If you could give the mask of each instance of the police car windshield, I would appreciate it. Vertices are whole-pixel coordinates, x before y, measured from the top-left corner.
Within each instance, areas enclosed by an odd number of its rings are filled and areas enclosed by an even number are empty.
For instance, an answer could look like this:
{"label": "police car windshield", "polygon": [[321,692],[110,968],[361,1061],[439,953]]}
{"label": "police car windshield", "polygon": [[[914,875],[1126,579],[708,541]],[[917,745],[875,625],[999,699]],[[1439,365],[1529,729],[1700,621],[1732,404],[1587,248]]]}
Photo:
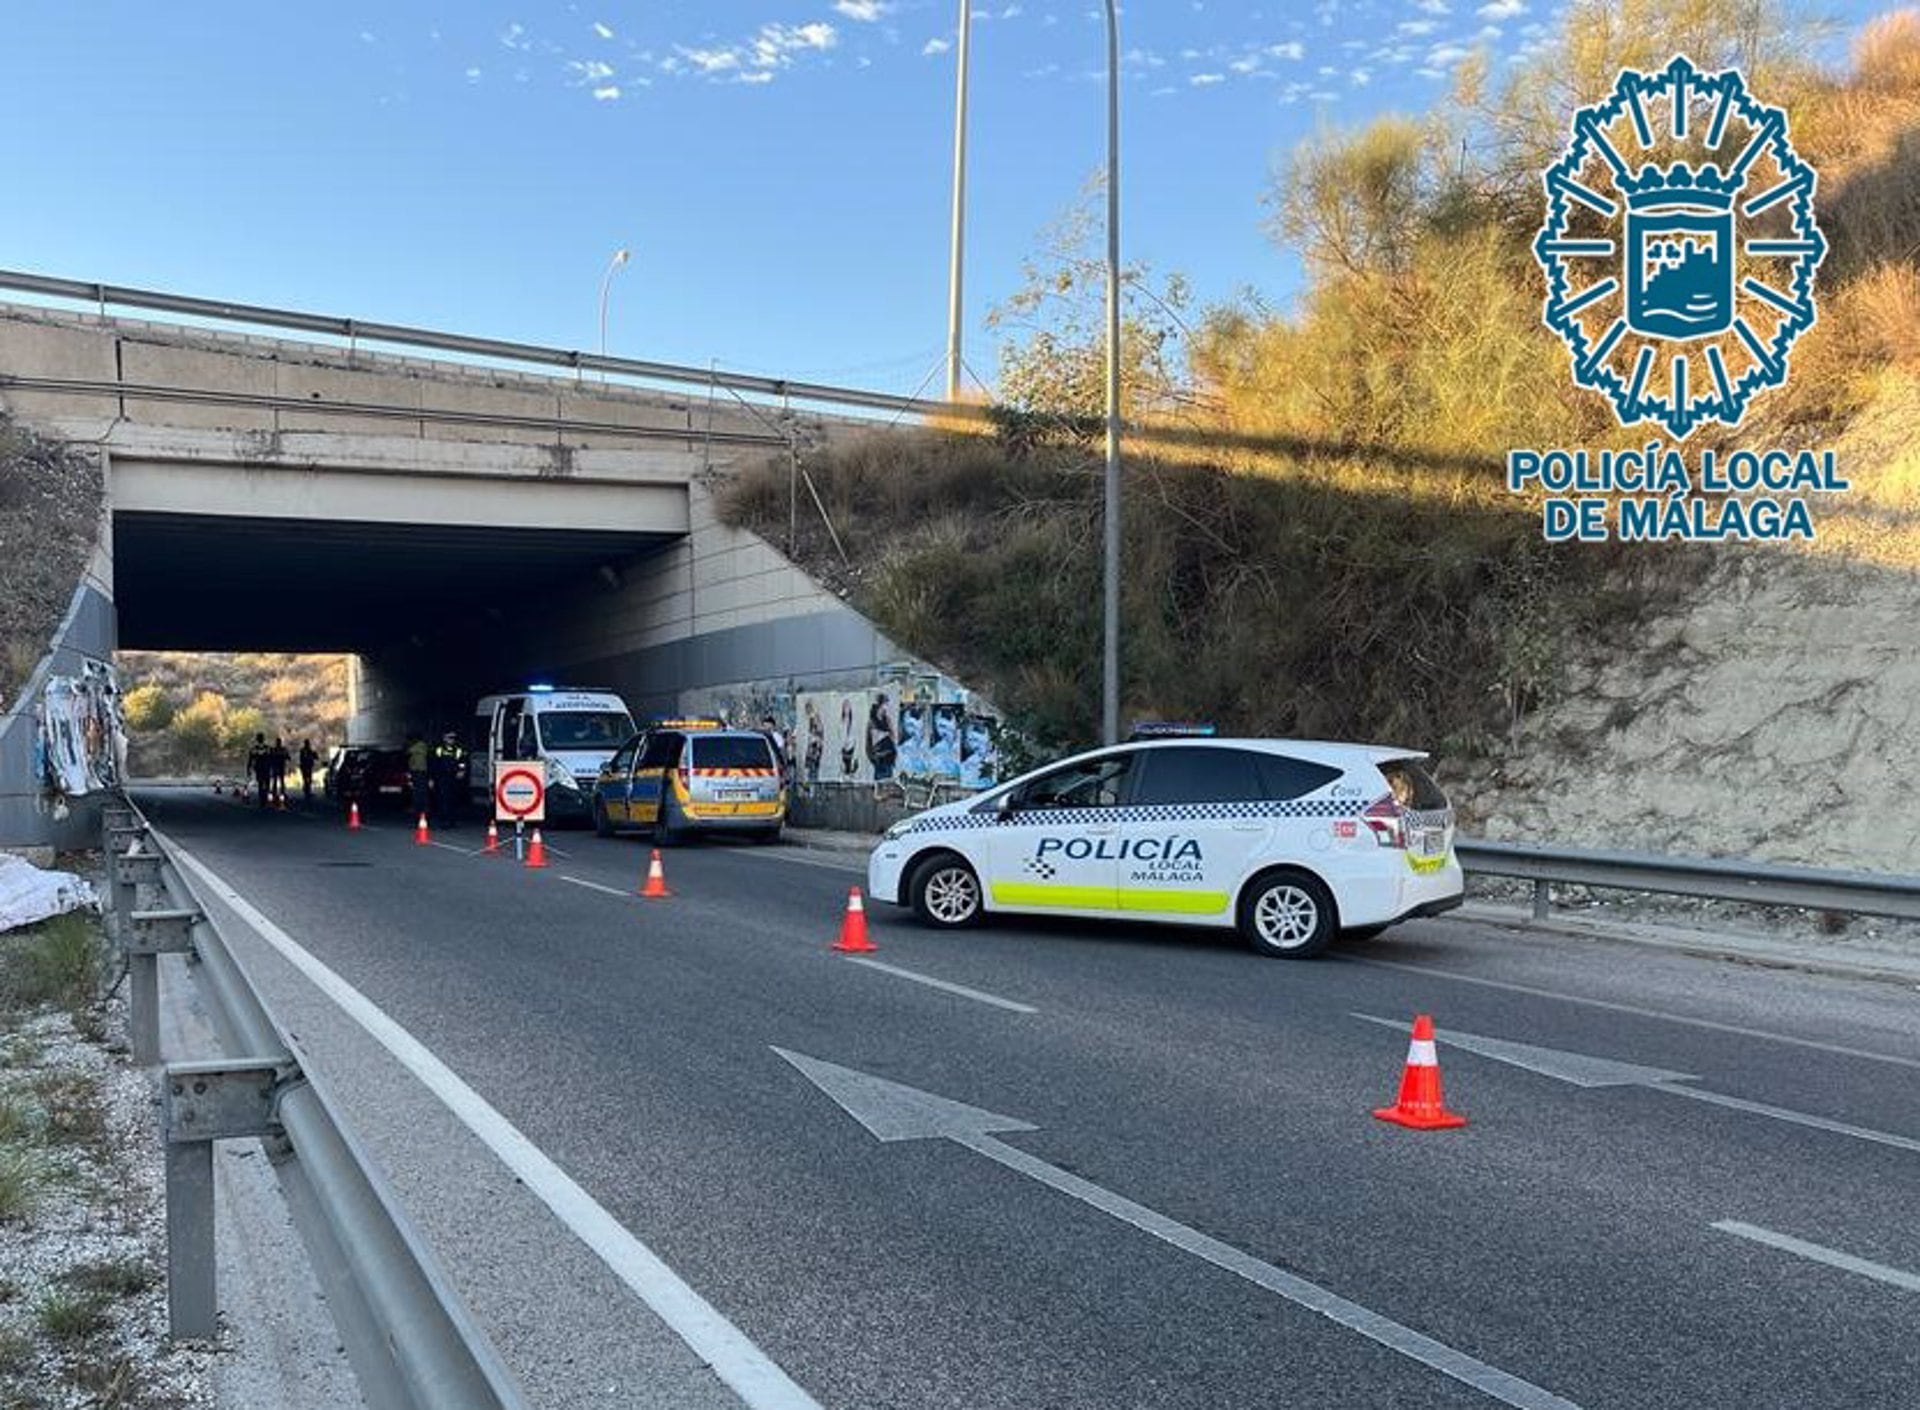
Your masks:
{"label": "police car windshield", "polygon": [[537,717],[542,741],[547,749],[601,748],[614,749],[634,732],[630,717],[621,712],[601,711],[541,712]]}

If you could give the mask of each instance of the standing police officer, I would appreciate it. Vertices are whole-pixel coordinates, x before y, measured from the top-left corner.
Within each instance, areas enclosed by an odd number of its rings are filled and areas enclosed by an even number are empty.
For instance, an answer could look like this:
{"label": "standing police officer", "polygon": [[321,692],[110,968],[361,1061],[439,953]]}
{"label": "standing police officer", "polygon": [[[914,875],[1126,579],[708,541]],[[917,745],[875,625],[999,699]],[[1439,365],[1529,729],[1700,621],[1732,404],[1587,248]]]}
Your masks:
{"label": "standing police officer", "polygon": [[433,749],[430,762],[434,823],[441,828],[455,828],[456,807],[465,772],[465,755],[455,731],[447,731]]}

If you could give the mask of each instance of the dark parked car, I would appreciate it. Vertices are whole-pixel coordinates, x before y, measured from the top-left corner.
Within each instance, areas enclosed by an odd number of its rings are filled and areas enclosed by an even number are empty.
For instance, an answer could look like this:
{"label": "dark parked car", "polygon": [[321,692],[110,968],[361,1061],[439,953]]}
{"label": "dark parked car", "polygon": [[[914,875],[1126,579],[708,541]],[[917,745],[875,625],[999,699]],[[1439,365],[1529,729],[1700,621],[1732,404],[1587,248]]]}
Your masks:
{"label": "dark parked car", "polygon": [[410,784],[404,749],[385,746],[350,745],[336,747],[330,756],[324,786],[325,797],[343,807],[356,801],[366,809],[378,805],[404,808],[409,800]]}

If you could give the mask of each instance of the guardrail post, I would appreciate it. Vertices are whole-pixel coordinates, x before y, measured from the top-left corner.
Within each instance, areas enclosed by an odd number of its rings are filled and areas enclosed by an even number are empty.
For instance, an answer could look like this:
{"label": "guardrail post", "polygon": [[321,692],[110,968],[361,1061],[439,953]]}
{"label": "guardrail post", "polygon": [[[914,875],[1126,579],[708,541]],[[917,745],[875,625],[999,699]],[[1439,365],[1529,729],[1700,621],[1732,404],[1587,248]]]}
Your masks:
{"label": "guardrail post", "polygon": [[1546,921],[1550,915],[1550,883],[1542,878],[1534,882],[1532,901],[1532,918],[1536,921]]}
{"label": "guardrail post", "polygon": [[161,953],[191,953],[193,946],[191,928],[203,918],[198,910],[141,910],[129,908],[125,913],[122,945],[128,960],[130,980],[129,1035],[134,1061],[143,1066],[153,1066],[160,1061],[157,961]]}
{"label": "guardrail post", "polygon": [[279,1070],[273,1063],[213,1061],[170,1065],[163,1089],[163,1120],[166,1148],[167,1279],[170,1335],[176,1339],[213,1339],[218,1331],[212,1144],[217,1139],[278,1136],[275,1106]]}

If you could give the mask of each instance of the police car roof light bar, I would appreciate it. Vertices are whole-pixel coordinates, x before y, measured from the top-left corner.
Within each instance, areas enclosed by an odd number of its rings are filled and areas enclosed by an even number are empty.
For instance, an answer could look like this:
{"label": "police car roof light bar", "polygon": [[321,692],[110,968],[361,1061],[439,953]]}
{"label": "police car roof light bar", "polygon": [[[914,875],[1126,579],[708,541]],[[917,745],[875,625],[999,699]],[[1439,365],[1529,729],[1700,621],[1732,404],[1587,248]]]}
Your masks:
{"label": "police car roof light bar", "polygon": [[1134,725],[1129,738],[1129,742],[1162,738],[1214,737],[1218,734],[1217,726],[1211,723],[1152,721],[1141,721]]}

